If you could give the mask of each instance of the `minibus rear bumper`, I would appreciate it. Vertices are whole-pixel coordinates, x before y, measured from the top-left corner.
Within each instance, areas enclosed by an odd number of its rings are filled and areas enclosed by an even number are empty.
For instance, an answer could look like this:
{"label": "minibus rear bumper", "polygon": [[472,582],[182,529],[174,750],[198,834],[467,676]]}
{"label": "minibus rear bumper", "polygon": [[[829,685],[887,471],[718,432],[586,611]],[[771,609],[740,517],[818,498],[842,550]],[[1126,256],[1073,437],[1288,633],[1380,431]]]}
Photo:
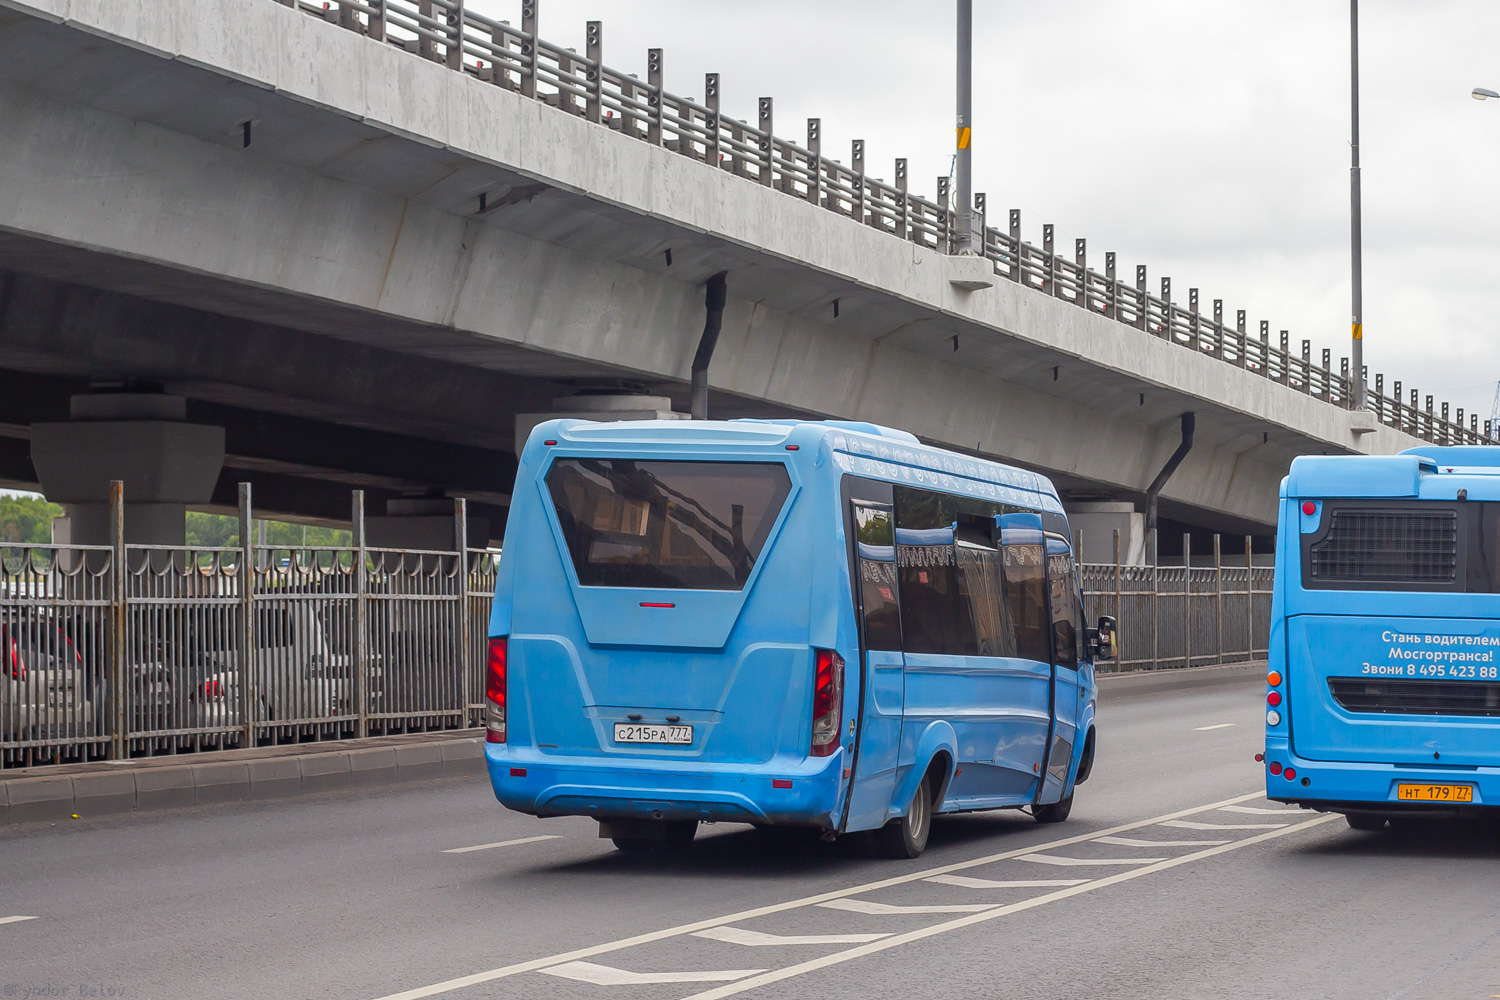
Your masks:
{"label": "minibus rear bumper", "polygon": [[[1287,740],[1268,740],[1264,765],[1268,799],[1334,812],[1373,812],[1397,815],[1424,814],[1433,815],[1467,813],[1500,807],[1500,767],[1445,767],[1439,764],[1417,767],[1381,763],[1313,761],[1293,754]],[[1396,787],[1401,784],[1466,786],[1473,789],[1471,802],[1423,802],[1399,800]],[[1271,763],[1281,764],[1281,773],[1273,775],[1270,770]],[[1295,778],[1285,778],[1288,766],[1295,772]]]}
{"label": "minibus rear bumper", "polygon": [[540,753],[530,748],[486,744],[486,760],[496,799],[509,809],[539,816],[583,815],[603,819],[626,818],[808,825],[830,830],[837,826],[844,758],[842,750],[827,758],[778,758],[761,765],[725,765],[653,760],[603,761],[596,757],[571,757]]}

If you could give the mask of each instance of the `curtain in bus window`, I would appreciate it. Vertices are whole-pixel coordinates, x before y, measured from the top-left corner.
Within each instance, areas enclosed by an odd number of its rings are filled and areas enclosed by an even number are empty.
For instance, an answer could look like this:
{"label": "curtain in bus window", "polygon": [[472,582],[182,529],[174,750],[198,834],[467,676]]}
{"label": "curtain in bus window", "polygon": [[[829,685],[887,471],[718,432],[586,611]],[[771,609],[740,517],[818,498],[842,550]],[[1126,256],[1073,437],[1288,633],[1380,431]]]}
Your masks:
{"label": "curtain in bus window", "polygon": [[886,509],[856,506],[857,562],[860,579],[865,648],[872,650],[900,650],[902,645],[897,588],[892,512]]}
{"label": "curtain in bus window", "polygon": [[1052,655],[1050,639],[1051,627],[1048,611],[1043,545],[1022,543],[1001,545],[1002,562],[1008,606],[1016,637],[1016,656],[1042,663],[1050,663]]}
{"label": "curtain in bus window", "polygon": [[1049,578],[1051,589],[1052,629],[1057,665],[1076,669],[1078,662],[1078,638],[1081,625],[1081,612],[1079,607],[1073,559],[1069,553],[1054,553],[1049,555]]}
{"label": "curtain in bus window", "polygon": [[641,587],[734,590],[744,587],[791,489],[786,467],[778,463],[651,461],[624,459],[559,459],[546,479],[580,583],[586,586]]}
{"label": "curtain in bus window", "polygon": [[1016,638],[1005,596],[1005,588],[1000,553],[993,545],[983,546],[958,541],[955,552],[960,592],[967,604],[968,616],[974,627],[977,654],[987,656],[1016,656]]}

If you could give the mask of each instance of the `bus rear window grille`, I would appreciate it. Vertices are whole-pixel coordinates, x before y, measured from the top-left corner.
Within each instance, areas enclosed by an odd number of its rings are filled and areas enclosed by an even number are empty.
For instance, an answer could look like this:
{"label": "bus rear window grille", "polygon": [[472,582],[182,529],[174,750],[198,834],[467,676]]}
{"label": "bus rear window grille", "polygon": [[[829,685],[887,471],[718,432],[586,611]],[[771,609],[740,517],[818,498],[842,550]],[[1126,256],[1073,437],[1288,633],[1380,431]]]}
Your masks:
{"label": "bus rear window grille", "polygon": [[1355,677],[1329,677],[1328,682],[1331,694],[1337,703],[1346,710],[1358,713],[1500,717],[1500,682],[1407,680],[1403,679],[1370,679]]}
{"label": "bus rear window grille", "polygon": [[1310,569],[1313,579],[1327,580],[1372,581],[1453,582],[1457,572],[1457,520],[1455,511],[1445,510],[1425,512],[1342,510],[1334,509],[1326,536],[1310,546]]}

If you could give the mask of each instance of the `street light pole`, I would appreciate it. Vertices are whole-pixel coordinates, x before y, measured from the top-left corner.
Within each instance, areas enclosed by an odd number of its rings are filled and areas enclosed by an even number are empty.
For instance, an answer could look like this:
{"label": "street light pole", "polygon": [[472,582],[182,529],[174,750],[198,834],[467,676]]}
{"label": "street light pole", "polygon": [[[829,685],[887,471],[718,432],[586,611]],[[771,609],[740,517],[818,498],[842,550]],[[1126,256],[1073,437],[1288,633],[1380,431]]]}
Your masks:
{"label": "street light pole", "polygon": [[1362,345],[1362,241],[1359,134],[1358,33],[1358,0],[1350,0],[1351,56],[1351,141],[1352,161],[1350,178],[1351,190],[1352,329],[1351,370],[1353,404],[1355,409],[1366,409],[1366,399]]}
{"label": "street light pole", "polygon": [[959,254],[975,254],[971,147],[972,103],[972,0],[957,0],[957,111],[955,180],[956,184],[956,221],[955,252]]}

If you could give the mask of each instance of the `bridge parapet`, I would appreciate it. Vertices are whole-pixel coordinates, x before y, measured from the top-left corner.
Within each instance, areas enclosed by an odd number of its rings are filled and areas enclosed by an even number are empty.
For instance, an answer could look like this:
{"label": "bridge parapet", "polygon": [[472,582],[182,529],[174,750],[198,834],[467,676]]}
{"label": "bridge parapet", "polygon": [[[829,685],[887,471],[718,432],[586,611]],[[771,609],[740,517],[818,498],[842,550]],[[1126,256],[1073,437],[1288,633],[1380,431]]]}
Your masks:
{"label": "bridge parapet", "polygon": [[[754,123],[721,114],[719,74],[706,74],[703,102],[671,93],[664,86],[664,52],[648,50],[646,80],[604,63],[602,22],[588,21],[584,54],[548,42],[539,35],[540,0],[521,0],[521,27],[468,10],[461,0],[273,0],[619,132],[722,169],[924,247],[951,254],[955,220],[946,178],[938,178],[935,201],[910,192],[906,159],[896,159],[893,184],[867,174],[862,140],[854,140],[850,166],[822,155],[820,119],[809,119],[805,145],[775,136],[773,98],[760,98]],[[1103,273],[1088,266],[1086,240],[1076,240],[1072,257],[1055,250],[1052,225],[1045,226],[1041,247],[1022,240],[1020,211],[1010,210],[1007,229],[983,226],[983,252],[998,276],[1347,410],[1354,408],[1347,357],[1336,372],[1327,348],[1316,361],[1308,339],[1295,352],[1285,329],[1273,343],[1268,320],[1252,333],[1241,309],[1232,325],[1225,320],[1222,300],[1213,300],[1211,312],[1201,309],[1198,288],[1190,289],[1187,305],[1173,300],[1170,277],[1161,277],[1159,293],[1150,291],[1146,266],[1137,266],[1133,284],[1116,275],[1115,253],[1106,253]],[[1496,444],[1500,429],[1459,408],[1451,417],[1449,404],[1411,390],[1407,402],[1399,380],[1387,396],[1384,375],[1377,373],[1366,396],[1373,421],[1437,444]],[[975,206],[983,220],[986,207],[982,192]]]}

